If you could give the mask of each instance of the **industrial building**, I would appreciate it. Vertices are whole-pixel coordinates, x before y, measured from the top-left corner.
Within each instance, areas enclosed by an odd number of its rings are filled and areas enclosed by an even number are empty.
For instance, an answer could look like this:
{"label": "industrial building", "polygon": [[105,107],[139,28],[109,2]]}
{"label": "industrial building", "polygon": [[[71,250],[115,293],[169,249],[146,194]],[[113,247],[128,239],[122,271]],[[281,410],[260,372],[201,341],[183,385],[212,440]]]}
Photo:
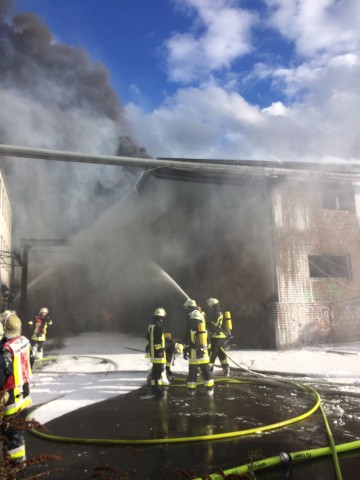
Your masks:
{"label": "industrial building", "polygon": [[12,210],[7,185],[2,169],[0,167],[0,284],[10,288],[13,261],[11,252],[12,244]]}
{"label": "industrial building", "polygon": [[[305,163],[245,160],[241,161],[186,159],[158,159],[103,156],[5,146],[0,146],[2,154],[75,162],[94,163],[142,168],[144,172],[136,186],[137,193],[128,223],[112,237],[118,241],[107,244],[106,251],[112,265],[105,264],[104,273],[93,277],[107,288],[107,308],[123,327],[128,322],[130,331],[143,329],[144,320],[155,302],[165,302],[171,313],[169,329],[176,335],[184,330],[182,302],[185,296],[196,299],[201,306],[209,296],[219,298],[223,308],[232,312],[234,341],[240,348],[278,349],[295,348],[312,345],[360,340],[360,169],[357,163]],[[148,273],[145,267],[147,260],[157,265],[179,289],[162,289],[152,272]],[[1,205],[7,205],[2,228],[4,232],[4,253],[11,247],[11,214],[6,193]],[[7,280],[6,267],[1,280]],[[91,265],[84,265],[82,269],[91,270]],[[102,290],[94,284],[94,293]]]}
{"label": "industrial building", "polygon": [[317,344],[360,340],[360,171],[358,166],[343,164],[311,164],[247,161],[221,163],[221,168],[210,169],[183,168],[187,160],[179,159],[179,168],[159,168],[146,171],[138,185],[139,196],[145,204],[152,206],[142,223],[147,230],[143,244],[152,256],[184,289],[188,295],[202,303],[210,296],[218,298],[224,307],[232,312],[236,345],[245,348],[285,349]]}

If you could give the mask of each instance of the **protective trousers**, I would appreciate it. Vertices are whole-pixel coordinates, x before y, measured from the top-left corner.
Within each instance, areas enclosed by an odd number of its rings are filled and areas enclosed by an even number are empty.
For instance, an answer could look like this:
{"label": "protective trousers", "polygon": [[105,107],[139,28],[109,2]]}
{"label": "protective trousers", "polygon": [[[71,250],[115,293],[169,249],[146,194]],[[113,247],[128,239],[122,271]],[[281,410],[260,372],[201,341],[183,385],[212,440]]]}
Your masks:
{"label": "protective trousers", "polygon": [[219,358],[222,367],[224,371],[224,374],[228,369],[228,362],[226,353],[224,352],[225,348],[226,338],[222,337],[211,337],[210,361],[210,365],[211,369],[213,368],[216,358]]}
{"label": "protective trousers", "polygon": [[188,390],[195,392],[197,385],[198,370],[200,369],[203,377],[205,387],[209,390],[212,390],[214,386],[214,382],[212,373],[210,369],[209,363],[205,363],[203,364],[189,364],[189,370],[187,380],[187,386]]}
{"label": "protective trousers", "polygon": [[163,386],[162,374],[164,371],[164,364],[162,363],[153,363],[151,377],[151,386],[153,391],[155,392],[160,390]]}
{"label": "protective trousers", "polygon": [[26,416],[26,411],[24,410],[16,414],[8,416],[3,416],[2,418],[0,430],[3,438],[3,450],[4,456],[9,456],[13,464],[19,464],[26,461],[25,435],[24,434],[24,420]]}

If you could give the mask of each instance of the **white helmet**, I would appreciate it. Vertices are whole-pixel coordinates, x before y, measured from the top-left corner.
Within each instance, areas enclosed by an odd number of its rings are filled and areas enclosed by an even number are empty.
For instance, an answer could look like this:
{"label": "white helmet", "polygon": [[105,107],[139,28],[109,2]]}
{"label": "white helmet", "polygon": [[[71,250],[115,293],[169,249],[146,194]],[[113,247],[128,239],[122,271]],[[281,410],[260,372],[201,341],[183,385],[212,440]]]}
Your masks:
{"label": "white helmet", "polygon": [[167,316],[166,315],[166,312],[164,308],[157,308],[154,312],[154,316],[163,317]]}
{"label": "white helmet", "polygon": [[49,313],[49,309],[45,307],[43,307],[39,310],[39,314],[43,313],[47,314]]}
{"label": "white helmet", "polygon": [[196,307],[197,305],[195,300],[188,298],[184,304],[185,309],[186,308],[191,307]]}
{"label": "white helmet", "polygon": [[204,318],[202,313],[198,310],[195,310],[191,313],[190,317],[191,319],[202,320],[204,319],[202,318]]}
{"label": "white helmet", "polygon": [[211,297],[206,300],[206,303],[209,308],[210,306],[210,308],[219,303],[219,301],[215,298],[211,298]]}

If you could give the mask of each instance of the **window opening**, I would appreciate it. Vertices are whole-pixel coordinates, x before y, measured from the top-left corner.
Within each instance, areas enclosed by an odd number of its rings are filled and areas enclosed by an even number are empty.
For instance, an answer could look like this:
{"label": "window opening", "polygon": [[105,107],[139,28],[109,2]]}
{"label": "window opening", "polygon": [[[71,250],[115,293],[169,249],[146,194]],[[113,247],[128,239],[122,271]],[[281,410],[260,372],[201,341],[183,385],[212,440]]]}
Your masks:
{"label": "window opening", "polygon": [[351,279],[351,274],[350,259],[349,255],[309,255],[308,258],[310,278],[344,278]]}

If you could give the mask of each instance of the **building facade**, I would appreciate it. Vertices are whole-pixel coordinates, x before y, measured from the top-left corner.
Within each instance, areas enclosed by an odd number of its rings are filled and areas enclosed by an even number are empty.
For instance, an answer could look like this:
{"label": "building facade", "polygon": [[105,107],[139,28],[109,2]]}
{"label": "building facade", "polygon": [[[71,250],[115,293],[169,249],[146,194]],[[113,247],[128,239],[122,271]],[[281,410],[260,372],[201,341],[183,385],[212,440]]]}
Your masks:
{"label": "building facade", "polygon": [[243,174],[227,174],[225,166],[221,174],[217,174],[169,169],[158,169],[147,172],[139,184],[140,195],[152,209],[141,220],[147,229],[145,248],[160,265],[175,278],[184,291],[202,305],[209,296],[218,298],[223,306],[232,311],[235,343],[242,348],[259,348],[280,349],[327,343],[360,340],[360,185],[357,168],[352,166],[304,164],[284,164],[251,161],[237,163],[247,167]]}
{"label": "building facade", "polygon": [[2,169],[0,169],[0,284],[5,285],[10,289],[11,275],[11,265],[12,231],[12,210],[7,185]]}

